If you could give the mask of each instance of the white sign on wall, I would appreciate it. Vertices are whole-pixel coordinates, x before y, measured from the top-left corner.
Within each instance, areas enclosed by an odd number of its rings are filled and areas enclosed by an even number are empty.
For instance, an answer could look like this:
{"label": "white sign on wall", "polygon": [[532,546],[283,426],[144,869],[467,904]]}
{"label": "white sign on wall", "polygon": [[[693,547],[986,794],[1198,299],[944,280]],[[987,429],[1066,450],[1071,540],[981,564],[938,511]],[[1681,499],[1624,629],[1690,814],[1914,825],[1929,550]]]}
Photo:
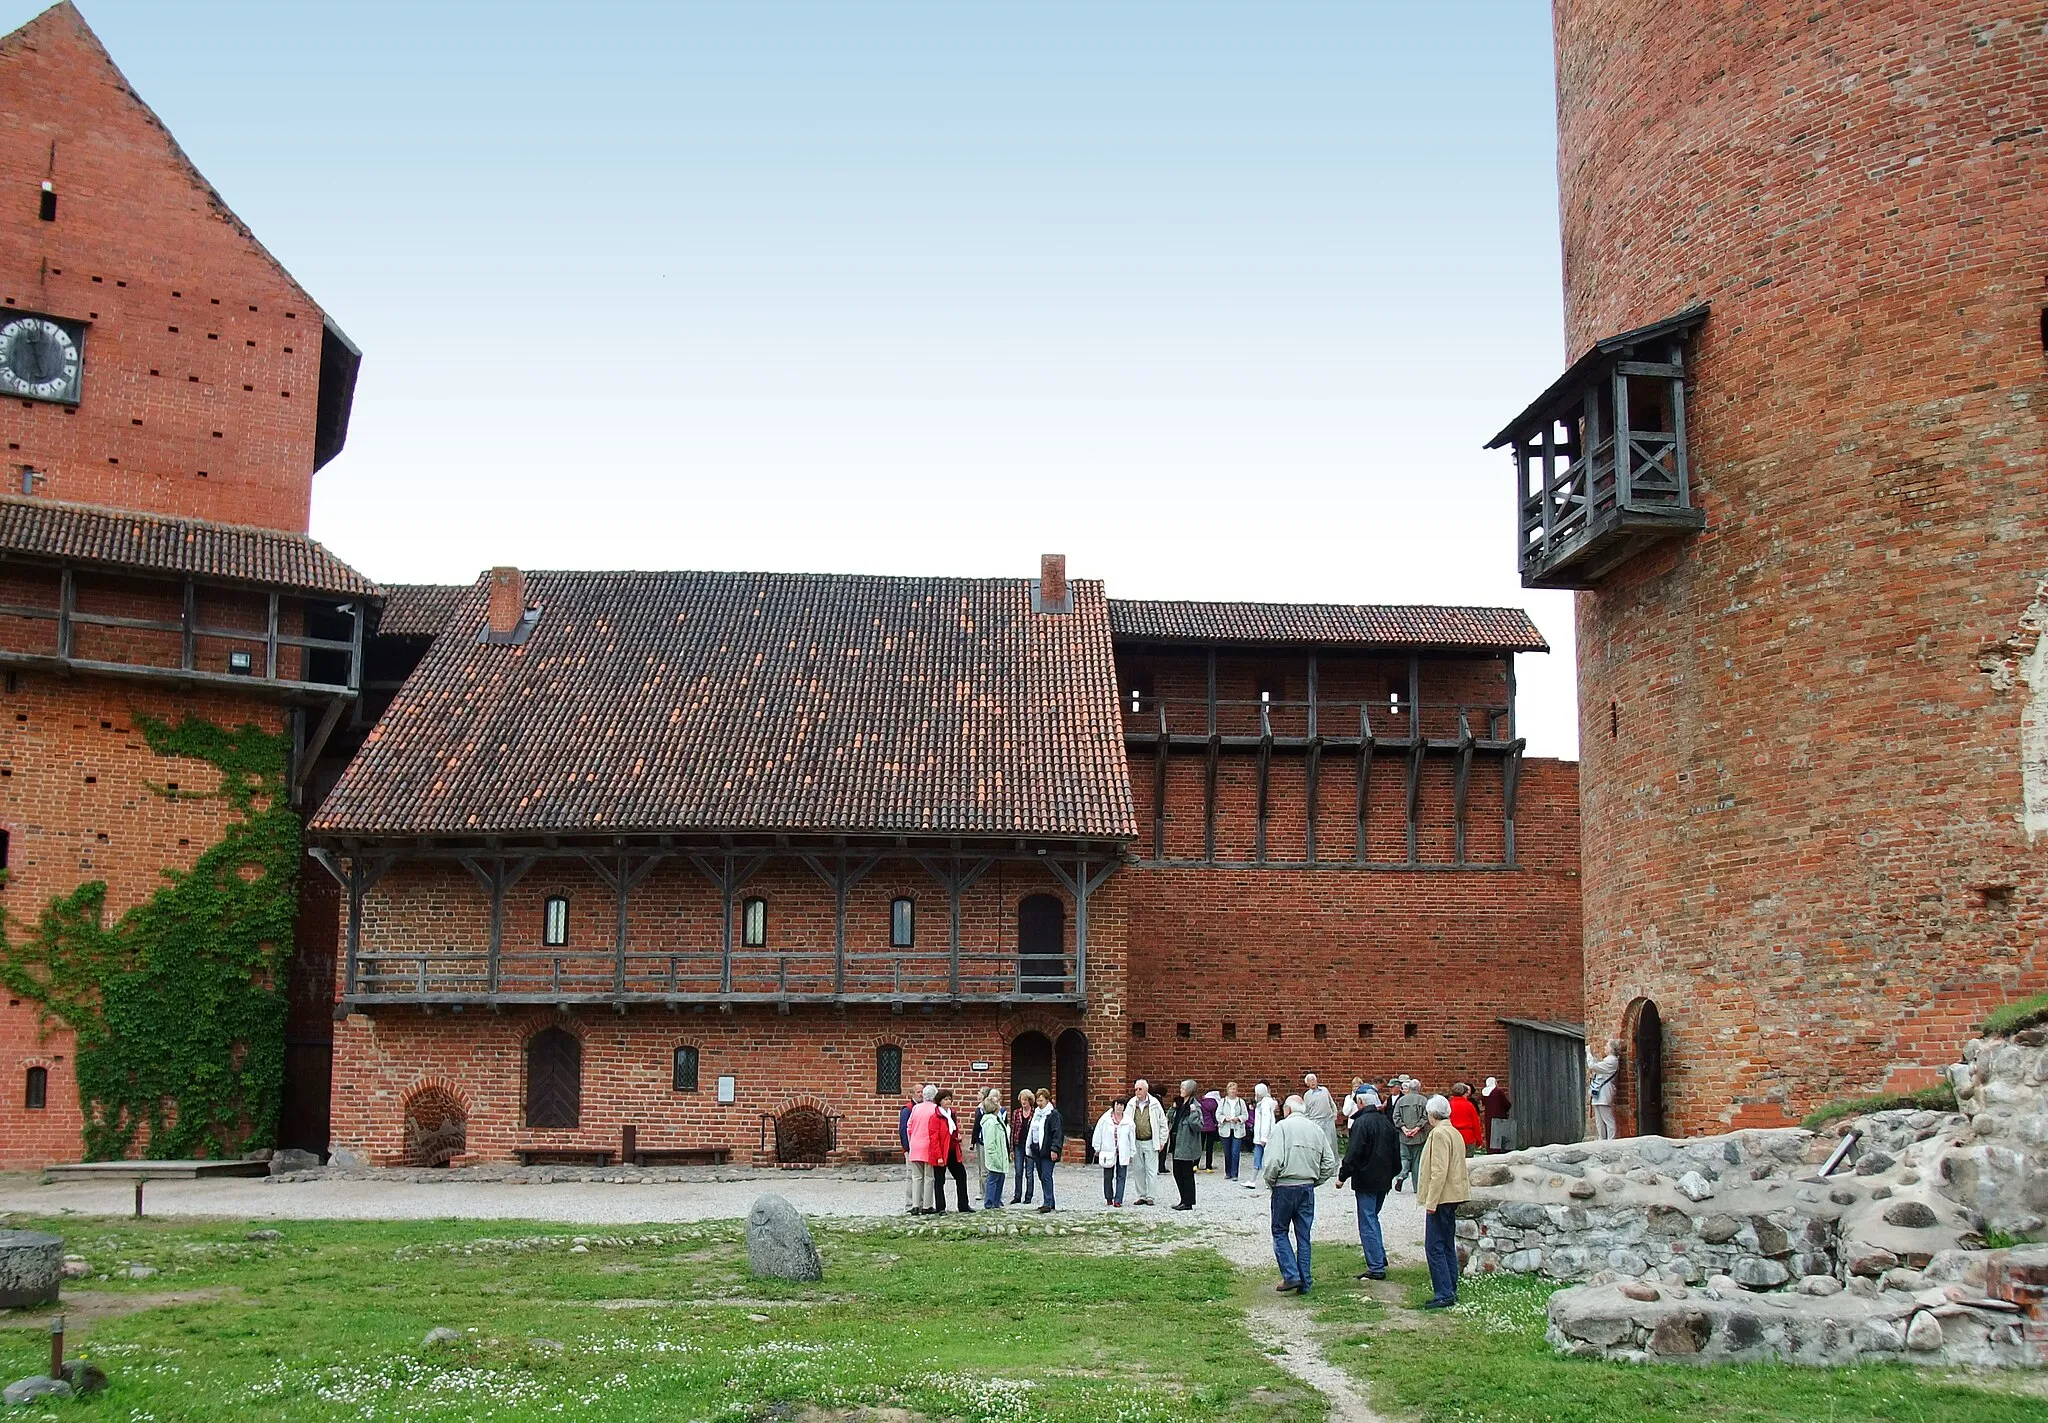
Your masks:
{"label": "white sign on wall", "polygon": [[731,1075],[722,1075],[717,1080],[717,1101],[721,1104],[733,1104],[736,1097],[736,1078]]}

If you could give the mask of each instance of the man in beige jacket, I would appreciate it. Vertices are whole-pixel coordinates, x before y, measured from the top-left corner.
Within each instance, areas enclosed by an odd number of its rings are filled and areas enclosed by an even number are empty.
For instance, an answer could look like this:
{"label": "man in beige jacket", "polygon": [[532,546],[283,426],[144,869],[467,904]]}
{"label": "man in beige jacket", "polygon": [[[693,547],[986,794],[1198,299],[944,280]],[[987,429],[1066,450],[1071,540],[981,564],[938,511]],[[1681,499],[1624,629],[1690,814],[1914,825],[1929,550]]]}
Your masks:
{"label": "man in beige jacket", "polygon": [[1443,1095],[1429,1097],[1425,1111],[1430,1124],[1418,1171],[1418,1197],[1425,1214],[1425,1251],[1433,1287],[1433,1297],[1425,1303],[1425,1308],[1445,1308],[1455,1305],[1459,1271],[1456,1236],[1457,1206],[1470,1199],[1465,1138],[1449,1123],[1450,1103]]}

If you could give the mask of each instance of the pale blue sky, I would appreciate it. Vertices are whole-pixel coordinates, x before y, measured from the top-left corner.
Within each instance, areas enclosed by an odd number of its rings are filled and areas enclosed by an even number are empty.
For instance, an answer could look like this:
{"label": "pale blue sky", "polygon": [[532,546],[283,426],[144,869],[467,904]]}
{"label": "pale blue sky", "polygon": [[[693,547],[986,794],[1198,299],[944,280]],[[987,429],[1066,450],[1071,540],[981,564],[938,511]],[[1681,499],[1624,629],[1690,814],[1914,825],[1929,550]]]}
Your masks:
{"label": "pale blue sky", "polygon": [[[349,448],[316,482],[314,533],[385,580],[470,578],[483,565],[691,567],[1024,576],[1047,549],[1123,596],[1516,603],[1531,608],[1557,652],[1523,660],[1524,730],[1540,754],[1573,753],[1569,598],[1523,594],[1514,572],[1510,467],[1478,446],[1561,366],[1552,53],[1544,0],[1306,3],[883,3],[249,3],[83,0],[82,11],[203,172],[366,353]],[[0,0],[8,28],[41,5]]]}

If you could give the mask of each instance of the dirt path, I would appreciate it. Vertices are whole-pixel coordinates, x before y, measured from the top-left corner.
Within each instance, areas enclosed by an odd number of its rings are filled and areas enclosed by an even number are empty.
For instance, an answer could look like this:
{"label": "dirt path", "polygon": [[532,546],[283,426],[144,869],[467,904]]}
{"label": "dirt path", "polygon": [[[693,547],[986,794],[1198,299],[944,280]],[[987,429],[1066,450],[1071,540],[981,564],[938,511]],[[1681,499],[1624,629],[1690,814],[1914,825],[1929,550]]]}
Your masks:
{"label": "dirt path", "polygon": [[1278,1366],[1328,1399],[1330,1423],[1392,1423],[1370,1406],[1357,1385],[1344,1370],[1329,1362],[1313,1339],[1310,1322],[1299,1306],[1260,1302],[1246,1312],[1253,1336]]}

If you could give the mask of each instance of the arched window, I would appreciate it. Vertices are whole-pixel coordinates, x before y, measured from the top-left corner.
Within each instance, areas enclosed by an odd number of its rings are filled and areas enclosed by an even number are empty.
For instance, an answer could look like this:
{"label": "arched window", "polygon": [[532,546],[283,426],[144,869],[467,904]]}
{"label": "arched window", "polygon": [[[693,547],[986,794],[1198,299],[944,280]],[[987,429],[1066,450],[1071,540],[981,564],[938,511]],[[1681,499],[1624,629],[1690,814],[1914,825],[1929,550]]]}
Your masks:
{"label": "arched window", "polygon": [[699,1049],[688,1044],[676,1047],[674,1054],[672,1088],[678,1092],[697,1092],[699,1084]]}
{"label": "arched window", "polygon": [[893,948],[908,948],[914,946],[915,926],[915,901],[908,897],[898,897],[892,901],[890,943]]}
{"label": "arched window", "polygon": [[32,1066],[27,1069],[26,1076],[24,1104],[27,1110],[41,1110],[47,1108],[48,1069],[42,1066]]}
{"label": "arched window", "polygon": [[878,1095],[891,1096],[901,1095],[902,1089],[902,1048],[891,1043],[878,1046],[876,1053],[876,1091]]}
{"label": "arched window", "polygon": [[752,896],[744,901],[742,909],[742,947],[751,948],[766,947],[766,899]]}
{"label": "arched window", "polygon": [[1064,904],[1052,895],[1038,894],[1023,898],[1018,907],[1018,942],[1020,991],[1025,994],[1053,995],[1065,992],[1067,975],[1064,951]]}
{"label": "arched window", "polygon": [[568,943],[569,917],[569,902],[566,896],[557,895],[546,898],[544,905],[543,932],[543,944],[550,947],[563,946]]}
{"label": "arched window", "polygon": [[580,1119],[581,1043],[574,1034],[558,1026],[545,1029],[529,1041],[526,1050],[526,1123],[530,1128],[576,1128]]}

